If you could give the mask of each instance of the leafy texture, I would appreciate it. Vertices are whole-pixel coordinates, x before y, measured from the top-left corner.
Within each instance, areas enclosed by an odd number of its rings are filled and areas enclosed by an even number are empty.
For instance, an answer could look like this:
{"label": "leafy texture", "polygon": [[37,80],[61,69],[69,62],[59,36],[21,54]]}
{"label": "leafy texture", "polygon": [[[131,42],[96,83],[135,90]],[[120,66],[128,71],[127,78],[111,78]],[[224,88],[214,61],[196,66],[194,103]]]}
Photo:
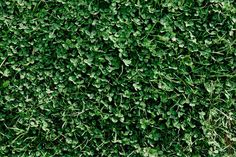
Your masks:
{"label": "leafy texture", "polygon": [[166,156],[236,156],[236,60],[236,5],[234,0],[139,0],[0,0],[0,156],[39,157],[59,156],[66,157],[88,156],[133,157],[145,156],[149,157]]}

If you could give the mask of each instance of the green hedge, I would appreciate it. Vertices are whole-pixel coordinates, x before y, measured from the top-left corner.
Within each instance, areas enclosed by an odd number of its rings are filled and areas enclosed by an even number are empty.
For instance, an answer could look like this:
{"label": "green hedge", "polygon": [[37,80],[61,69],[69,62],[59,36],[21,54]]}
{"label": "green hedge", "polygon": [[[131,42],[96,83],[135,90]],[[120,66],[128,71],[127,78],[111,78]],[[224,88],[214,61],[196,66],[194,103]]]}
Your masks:
{"label": "green hedge", "polygon": [[212,156],[227,157],[236,155],[236,19],[236,4],[234,0],[0,0],[0,157],[75,157],[79,156],[138,157],[201,156]]}

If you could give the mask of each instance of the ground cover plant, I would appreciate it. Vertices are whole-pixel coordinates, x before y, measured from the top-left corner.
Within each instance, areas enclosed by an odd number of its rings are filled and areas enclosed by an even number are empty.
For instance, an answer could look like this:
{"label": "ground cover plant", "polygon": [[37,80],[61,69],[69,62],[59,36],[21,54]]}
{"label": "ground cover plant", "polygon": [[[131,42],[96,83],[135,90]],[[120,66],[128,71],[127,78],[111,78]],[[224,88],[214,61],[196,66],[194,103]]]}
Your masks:
{"label": "ground cover plant", "polygon": [[81,157],[96,156],[119,157],[117,156],[134,157],[144,156],[148,157],[191,156],[197,157],[204,156],[217,156],[221,157],[236,156],[236,52],[236,4],[234,0],[6,0],[0,0],[0,157]]}

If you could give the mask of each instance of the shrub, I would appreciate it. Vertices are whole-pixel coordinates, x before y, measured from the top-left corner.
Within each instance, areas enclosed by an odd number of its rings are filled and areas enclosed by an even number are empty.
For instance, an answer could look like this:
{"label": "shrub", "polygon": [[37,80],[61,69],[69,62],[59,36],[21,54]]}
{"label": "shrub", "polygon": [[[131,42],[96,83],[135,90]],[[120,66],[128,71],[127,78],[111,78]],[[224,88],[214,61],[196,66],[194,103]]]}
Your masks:
{"label": "shrub", "polygon": [[236,92],[236,50],[235,44],[236,9],[234,0],[199,0],[195,1],[159,0],[59,0],[9,0],[0,2],[0,136],[0,156],[19,156],[24,157],[47,156],[61,156],[65,157],[86,156],[125,156],[129,157],[148,156],[152,157],[161,156],[234,156],[236,145],[236,108],[235,104]]}

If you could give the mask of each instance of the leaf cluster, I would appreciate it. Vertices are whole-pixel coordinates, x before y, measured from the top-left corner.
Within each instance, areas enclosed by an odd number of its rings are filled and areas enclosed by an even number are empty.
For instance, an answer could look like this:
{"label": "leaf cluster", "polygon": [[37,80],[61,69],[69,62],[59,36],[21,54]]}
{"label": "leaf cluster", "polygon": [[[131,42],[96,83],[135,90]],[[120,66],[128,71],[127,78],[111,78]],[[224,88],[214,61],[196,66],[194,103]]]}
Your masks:
{"label": "leaf cluster", "polygon": [[115,157],[121,156],[134,157],[145,156],[149,157],[166,156],[234,156],[236,152],[236,18],[236,3],[232,0],[114,0],[1,0],[0,5],[0,156],[33,156],[47,157],[52,156],[74,157],[79,156],[106,156]]}

